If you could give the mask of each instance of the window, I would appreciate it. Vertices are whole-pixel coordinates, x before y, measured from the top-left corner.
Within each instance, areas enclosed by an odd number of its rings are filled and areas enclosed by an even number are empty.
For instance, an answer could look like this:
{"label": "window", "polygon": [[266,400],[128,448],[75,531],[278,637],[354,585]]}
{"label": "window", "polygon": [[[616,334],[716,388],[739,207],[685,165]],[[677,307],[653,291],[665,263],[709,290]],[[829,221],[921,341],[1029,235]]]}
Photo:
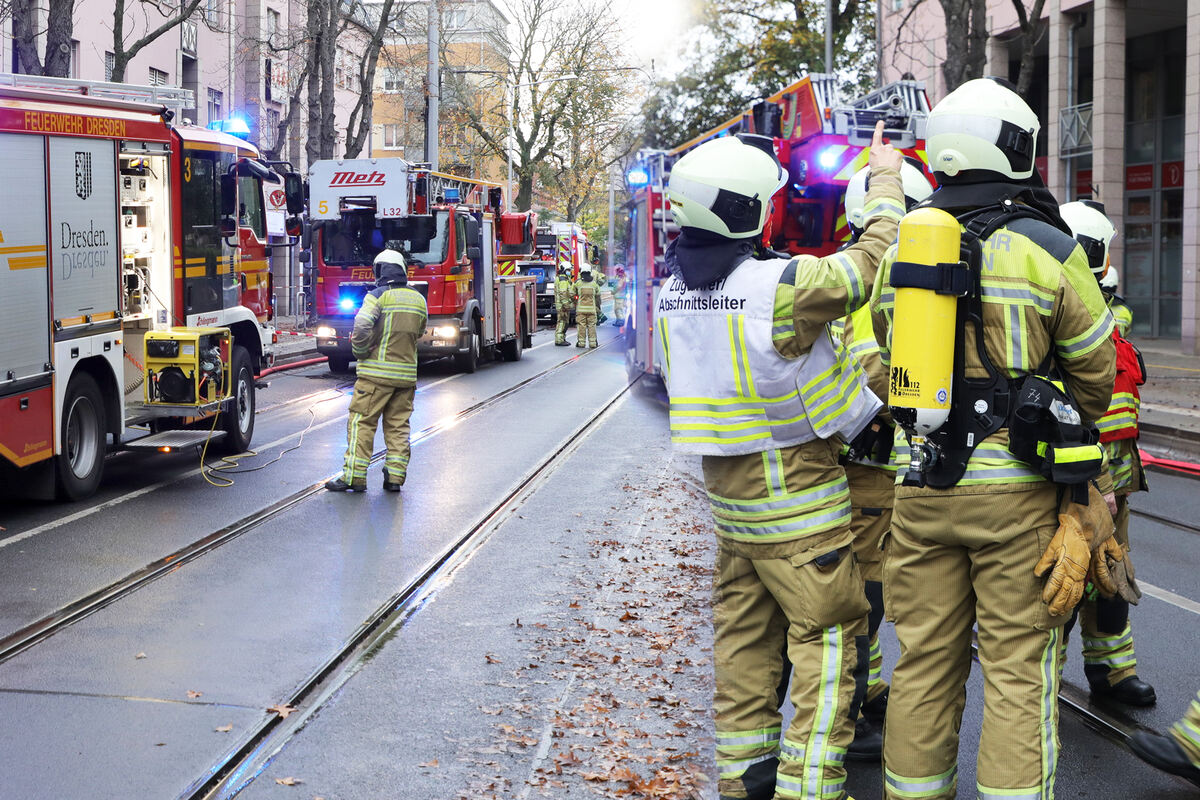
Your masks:
{"label": "window", "polygon": [[892,10],[894,12],[903,10],[904,4],[904,0],[892,0]]}
{"label": "window", "polygon": [[384,70],[384,92],[399,92],[402,88],[402,74],[399,69],[389,68]]}
{"label": "window", "polygon": [[260,131],[260,137],[261,143],[264,148],[271,149],[275,148],[279,138],[280,112],[274,109],[265,109],[265,121]]}
{"label": "window", "polygon": [[208,24],[213,27],[219,29],[220,25],[222,0],[207,0],[205,13],[207,17]]}
{"label": "window", "polygon": [[69,73],[72,78],[80,78],[79,67],[79,40],[72,40],[70,47],[70,56]]}
{"label": "window", "polygon": [[272,96],[272,85],[273,81],[272,68],[272,59],[265,59],[264,80],[264,94],[265,100],[270,101],[274,99]]}
{"label": "window", "polygon": [[222,106],[223,98],[223,92],[210,88],[207,90],[208,100],[208,118],[209,122],[223,118],[223,110]]}
{"label": "window", "polygon": [[169,84],[169,75],[167,72],[151,67],[149,70],[149,85],[154,86],[165,86]]}
{"label": "window", "polygon": [[115,64],[115,54],[112,52],[105,52],[104,59],[104,69],[105,81],[111,81]]}
{"label": "window", "polygon": [[402,127],[400,124],[385,124],[382,126],[383,130],[384,147],[392,149],[399,148],[403,148]]}
{"label": "window", "polygon": [[455,29],[465,27],[466,23],[467,14],[466,10],[460,9],[455,10],[448,10],[443,12],[443,27],[446,29]]}
{"label": "window", "polygon": [[258,239],[266,240],[265,217],[263,199],[262,186],[258,178],[251,176],[238,176],[239,224],[249,227]]}
{"label": "window", "polygon": [[269,45],[274,46],[279,46],[276,40],[280,29],[280,13],[272,9],[267,9],[267,40]]}

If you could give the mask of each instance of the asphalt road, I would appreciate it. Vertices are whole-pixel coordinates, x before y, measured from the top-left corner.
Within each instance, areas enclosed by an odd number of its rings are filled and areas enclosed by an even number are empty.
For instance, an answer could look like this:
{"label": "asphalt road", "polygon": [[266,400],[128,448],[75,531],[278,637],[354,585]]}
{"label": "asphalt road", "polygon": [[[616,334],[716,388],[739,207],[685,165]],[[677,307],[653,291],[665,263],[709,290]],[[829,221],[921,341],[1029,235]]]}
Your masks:
{"label": "asphalt road", "polygon": [[[413,420],[415,443],[409,479],[400,498],[381,492],[377,466],[366,496],[313,492],[234,539],[0,663],[0,798],[184,798],[277,714],[272,713],[320,670],[395,593],[430,568],[465,531],[482,531],[473,549],[429,582],[422,597],[313,709],[302,708],[303,725],[253,751],[223,789],[224,796],[357,798],[490,796],[471,784],[457,743],[495,727],[482,708],[519,700],[535,717],[570,695],[570,676],[549,674],[517,685],[484,666],[532,662],[532,643],[513,636],[514,620],[537,620],[542,606],[572,596],[603,611],[617,570],[632,557],[628,548],[602,558],[582,530],[603,525],[615,547],[653,526],[667,543],[680,513],[705,522],[703,502],[650,491],[633,502],[631,490],[670,475],[694,486],[697,464],[670,456],[663,409],[644,391],[627,391],[621,346],[609,325],[596,352],[553,347],[551,332],[540,332],[520,363],[490,363],[469,377],[435,364],[422,368]],[[109,460],[102,492],[82,505],[6,505],[0,520],[0,638],[43,619],[60,608],[249,515],[304,493],[340,470],[348,381],[313,367],[275,375],[261,395],[255,442],[261,455],[240,460],[237,470],[255,468],[303,440],[299,448],[220,489],[203,481],[197,453],[119,455]],[[1142,712],[1096,706],[1123,725],[1163,728],[1180,715],[1200,683],[1195,661],[1200,621],[1200,535],[1135,515],[1132,536],[1137,569],[1147,595],[1133,615],[1140,674],[1158,690],[1159,706]],[[1195,797],[1188,785],[1154,771],[1062,709],[1059,797]],[[579,796],[591,783],[558,790],[524,783],[549,752],[540,744],[494,757],[502,797]],[[1135,497],[1133,506],[1193,523],[1200,514],[1194,481],[1151,474],[1152,493]],[[972,673],[960,752],[960,797],[971,797],[982,688],[977,669]],[[706,625],[692,622],[700,641],[689,646],[686,673],[670,679],[702,706],[712,669],[702,654]],[[852,764],[849,788],[858,800],[881,797],[878,766]],[[711,770],[711,727],[680,742]],[[1076,632],[1064,679],[1085,687]],[[895,663],[898,645],[884,626],[885,672]],[[613,708],[630,726],[645,718]],[[276,783],[292,775],[304,779],[300,788]]]}

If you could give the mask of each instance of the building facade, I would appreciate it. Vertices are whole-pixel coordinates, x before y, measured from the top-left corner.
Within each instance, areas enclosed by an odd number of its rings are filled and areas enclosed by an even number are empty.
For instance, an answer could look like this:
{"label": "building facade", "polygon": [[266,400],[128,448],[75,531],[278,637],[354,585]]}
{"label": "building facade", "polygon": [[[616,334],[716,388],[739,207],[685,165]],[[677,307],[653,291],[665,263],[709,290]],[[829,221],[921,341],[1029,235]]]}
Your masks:
{"label": "building facade", "polygon": [[[1034,46],[1033,82],[1026,96],[1043,121],[1037,163],[1049,187],[1062,202],[1090,197],[1102,201],[1118,229],[1111,258],[1120,273],[1122,292],[1134,311],[1134,332],[1139,336],[1179,341],[1183,353],[1200,354],[1200,113],[1200,0],[1045,0],[1046,32]],[[947,93],[941,67],[945,57],[945,22],[940,4],[907,0],[880,0],[880,42],[884,82],[909,74],[925,82],[934,103]],[[1017,79],[1024,41],[1011,0],[988,0],[989,33],[986,74]]]}

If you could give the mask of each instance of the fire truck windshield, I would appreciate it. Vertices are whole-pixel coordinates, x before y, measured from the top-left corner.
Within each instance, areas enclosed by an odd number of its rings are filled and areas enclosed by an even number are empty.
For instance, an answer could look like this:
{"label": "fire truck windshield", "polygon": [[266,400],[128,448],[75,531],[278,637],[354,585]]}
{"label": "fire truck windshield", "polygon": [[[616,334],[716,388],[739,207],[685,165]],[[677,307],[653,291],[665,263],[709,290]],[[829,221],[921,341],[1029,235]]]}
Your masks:
{"label": "fire truck windshield", "polygon": [[395,249],[403,253],[410,264],[427,266],[441,264],[446,259],[448,240],[448,211],[438,209],[432,217],[422,216],[376,219],[371,211],[343,213],[341,221],[326,222],[322,230],[322,255],[325,264],[336,266],[355,266],[371,264],[378,253],[385,248]]}

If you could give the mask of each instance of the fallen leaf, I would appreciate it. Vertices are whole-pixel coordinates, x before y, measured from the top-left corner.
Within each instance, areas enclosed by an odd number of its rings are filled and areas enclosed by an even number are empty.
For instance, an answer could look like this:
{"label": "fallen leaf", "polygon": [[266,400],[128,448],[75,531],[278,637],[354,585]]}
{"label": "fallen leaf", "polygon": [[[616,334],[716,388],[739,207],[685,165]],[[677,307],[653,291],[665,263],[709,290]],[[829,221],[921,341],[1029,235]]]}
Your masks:
{"label": "fallen leaf", "polygon": [[160,742],[153,745],[156,747],[161,747],[165,746],[166,743],[164,742]]}
{"label": "fallen leaf", "polygon": [[215,732],[219,732],[226,733],[232,731],[234,725],[229,724],[214,728]]}
{"label": "fallen leaf", "polygon": [[580,774],[583,779],[587,781],[600,782],[604,782],[608,780],[608,776],[602,773],[586,772],[581,772]]}
{"label": "fallen leaf", "polygon": [[619,621],[624,622],[638,620],[641,618],[637,615],[631,612],[627,611],[619,618]]}
{"label": "fallen leaf", "polygon": [[436,757],[430,761],[418,764],[418,767],[427,768],[435,768],[439,766],[439,761]]}
{"label": "fallen leaf", "polygon": [[491,653],[485,653],[485,662],[491,664],[497,664],[503,662],[498,657]]}
{"label": "fallen leaf", "polygon": [[277,784],[287,786],[293,786],[302,783],[302,781],[290,776],[288,777],[280,778],[276,778],[275,781]]}
{"label": "fallen leaf", "polygon": [[146,654],[144,652],[140,652],[135,655],[135,659],[143,659],[147,658]]}
{"label": "fallen leaf", "polygon": [[289,715],[297,710],[296,708],[286,704],[280,704],[268,708],[267,711],[278,714],[281,718],[286,719]]}
{"label": "fallen leaf", "polygon": [[198,691],[188,690],[187,693],[187,697],[190,699],[195,699],[201,697],[203,693]]}

